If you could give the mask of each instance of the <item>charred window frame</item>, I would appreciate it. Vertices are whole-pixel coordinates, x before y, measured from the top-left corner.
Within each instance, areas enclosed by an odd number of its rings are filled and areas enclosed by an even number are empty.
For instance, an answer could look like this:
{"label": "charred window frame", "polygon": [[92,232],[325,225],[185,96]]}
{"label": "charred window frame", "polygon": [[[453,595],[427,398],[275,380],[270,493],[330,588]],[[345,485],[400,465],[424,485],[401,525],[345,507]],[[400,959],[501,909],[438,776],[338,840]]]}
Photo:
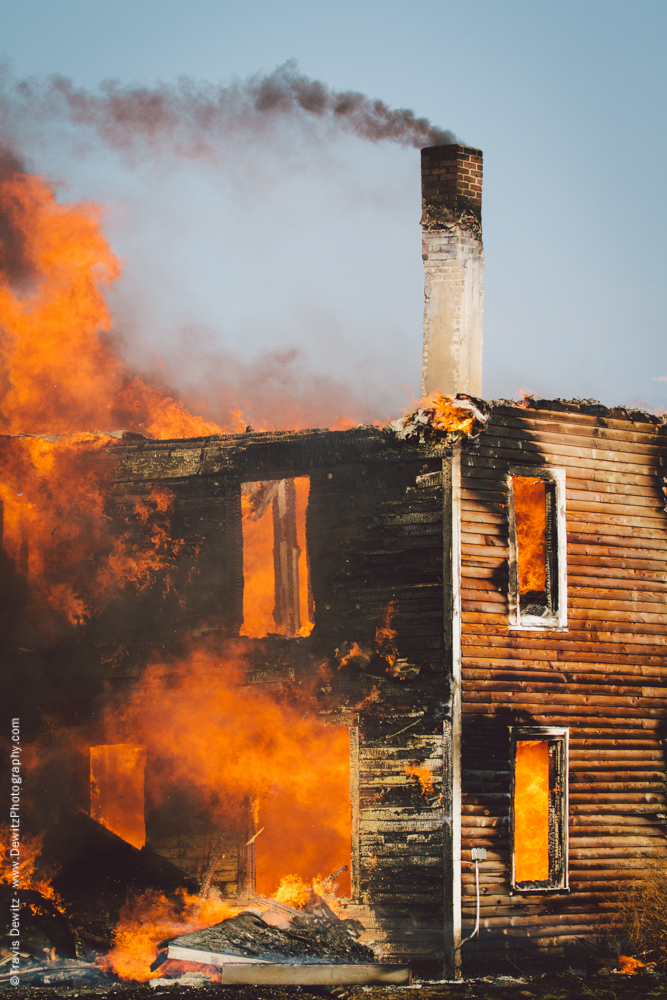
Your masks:
{"label": "charred window frame", "polygon": [[[564,469],[555,469],[515,467],[511,469],[507,479],[509,519],[509,627],[516,629],[539,630],[567,630],[567,577],[566,506],[566,474]],[[521,529],[521,501],[516,480],[543,485],[544,497],[543,520],[543,566],[544,582],[534,591],[522,591],[522,565],[529,557],[521,548],[519,537]]]}
{"label": "charred window frame", "polygon": [[310,581],[310,572],[306,534],[306,522],[310,483],[309,475],[259,481],[241,482],[243,593],[243,621],[240,634],[249,638],[262,638],[272,634],[290,638],[308,636],[313,629],[315,608]]}
{"label": "charred window frame", "polygon": [[519,892],[568,890],[568,788],[569,730],[565,728],[547,727],[510,727],[511,745],[510,845],[511,849],[511,883],[514,890]]}

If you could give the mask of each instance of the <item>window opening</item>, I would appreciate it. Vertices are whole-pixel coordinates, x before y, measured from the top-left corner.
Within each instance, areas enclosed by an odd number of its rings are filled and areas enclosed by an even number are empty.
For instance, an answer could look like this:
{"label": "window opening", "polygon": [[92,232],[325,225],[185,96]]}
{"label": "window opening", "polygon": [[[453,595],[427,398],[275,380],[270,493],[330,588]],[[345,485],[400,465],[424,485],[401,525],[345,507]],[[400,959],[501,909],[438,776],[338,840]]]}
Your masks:
{"label": "window opening", "polygon": [[135,847],[141,848],[146,844],[145,811],[144,801],[146,752],[145,746],[128,744],[90,746],[90,814],[93,819]]}
{"label": "window opening", "polygon": [[512,884],[521,891],[559,889],[567,888],[567,766],[568,730],[536,727],[512,729]]}
{"label": "window opening", "polygon": [[548,475],[511,475],[510,480],[510,597],[511,625],[521,627],[544,628],[566,627],[566,602],[564,496],[564,473],[560,470],[549,470]]}
{"label": "window opening", "polygon": [[[290,895],[295,905],[304,887],[315,879],[322,882],[335,873],[335,879],[322,885],[322,892],[331,891],[336,882],[338,896],[350,897],[351,837],[352,815],[350,733],[347,726],[333,724],[327,727],[328,735],[325,743],[312,746],[312,757],[294,763],[298,774],[308,771],[317,775],[319,793],[317,797],[307,796],[300,781],[295,780],[292,790],[280,795],[269,790],[256,805],[253,834],[258,833],[254,842],[256,854],[256,887],[259,895],[273,895],[282,885],[281,900],[290,903]],[[318,748],[322,749],[326,756],[319,757]]]}
{"label": "window opening", "polygon": [[314,621],[314,604],[311,591],[306,542],[306,517],[310,482],[308,477],[242,483],[243,574],[244,578],[243,619],[241,634],[250,638],[261,638],[271,634],[290,636],[308,636],[312,630]]}

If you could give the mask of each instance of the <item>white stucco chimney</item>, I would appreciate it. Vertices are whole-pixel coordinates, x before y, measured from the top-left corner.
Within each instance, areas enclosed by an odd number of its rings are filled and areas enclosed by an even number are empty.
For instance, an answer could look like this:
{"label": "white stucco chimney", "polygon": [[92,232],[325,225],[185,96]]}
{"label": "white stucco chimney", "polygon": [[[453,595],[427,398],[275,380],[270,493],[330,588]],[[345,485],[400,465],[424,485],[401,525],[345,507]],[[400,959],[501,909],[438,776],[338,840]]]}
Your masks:
{"label": "white stucco chimney", "polygon": [[459,145],[427,147],[421,151],[422,177],[422,236],[425,274],[425,296],[422,395],[427,397],[437,390],[449,394],[465,393],[482,397],[483,302],[483,254],[481,220],[482,154],[480,150]]}

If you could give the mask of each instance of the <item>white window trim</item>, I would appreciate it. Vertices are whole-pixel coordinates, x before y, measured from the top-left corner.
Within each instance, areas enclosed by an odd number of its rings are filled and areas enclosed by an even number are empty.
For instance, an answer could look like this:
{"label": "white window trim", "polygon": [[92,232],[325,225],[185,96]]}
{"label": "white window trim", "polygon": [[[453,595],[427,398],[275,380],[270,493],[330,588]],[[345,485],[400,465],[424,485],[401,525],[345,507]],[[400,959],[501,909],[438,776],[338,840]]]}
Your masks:
{"label": "white window trim", "polygon": [[[507,482],[509,517],[509,584],[508,593],[509,615],[509,628],[514,630],[531,631],[568,631],[567,608],[567,542],[566,519],[566,470],[561,468],[539,467],[511,467],[507,477]],[[515,476],[547,480],[555,483],[558,580],[558,609],[556,615],[546,618],[521,614],[520,609],[518,582],[518,560],[512,480]]]}
{"label": "white window trim", "polygon": [[[513,892],[529,893],[534,892],[569,892],[569,728],[541,726],[510,726],[511,750],[510,824],[510,851],[511,865],[510,880]],[[554,738],[561,739],[563,743],[563,779],[564,785],[561,800],[561,824],[562,858],[563,868],[560,884],[545,888],[536,886],[535,887],[517,886],[515,879],[514,834],[514,792],[516,743],[525,740],[549,740]]]}

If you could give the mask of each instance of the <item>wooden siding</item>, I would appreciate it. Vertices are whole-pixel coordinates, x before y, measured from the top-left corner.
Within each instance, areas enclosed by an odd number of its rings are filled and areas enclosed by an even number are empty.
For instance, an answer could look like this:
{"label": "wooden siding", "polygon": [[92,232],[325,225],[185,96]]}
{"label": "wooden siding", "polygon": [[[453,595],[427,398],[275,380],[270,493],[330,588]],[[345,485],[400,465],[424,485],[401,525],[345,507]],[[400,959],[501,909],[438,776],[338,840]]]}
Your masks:
{"label": "wooden siding", "polygon": [[[445,948],[443,854],[446,832],[445,797],[443,786],[443,726],[449,711],[449,686],[446,661],[443,586],[443,487],[440,460],[410,460],[409,455],[401,463],[371,462],[333,465],[312,471],[307,531],[316,614],[314,640],[329,650],[347,641],[372,649],[384,609],[391,605],[390,623],[398,656],[409,664],[410,677],[389,676],[381,659],[368,665],[369,673],[353,668],[337,672],[341,700],[357,721],[352,758],[353,818],[353,900],[345,912],[358,917],[381,951],[383,961],[409,963],[424,974],[441,975]],[[434,787],[424,793],[418,781],[405,771],[412,765],[429,770]]]}
{"label": "wooden siding", "polygon": [[[410,962],[415,970],[440,977],[445,953],[443,853],[449,832],[448,783],[443,783],[444,732],[449,719],[448,628],[443,581],[443,446],[413,446],[373,427],[346,432],[305,432],[294,434],[256,434],[188,442],[147,442],[114,448],[118,464],[114,508],[123,517],[160,482],[174,495],[171,509],[174,529],[196,556],[197,573],[188,584],[190,566],[182,557],[184,582],[179,591],[179,606],[169,607],[169,625],[159,620],[154,631],[164,637],[181,634],[183,622],[193,631],[215,625],[224,634],[238,634],[243,586],[240,523],[240,482],[306,475],[310,478],[307,535],[316,625],[309,638],[263,640],[257,644],[258,670],[248,677],[248,684],[311,685],[314,666],[333,664],[326,718],[353,728],[352,779],[353,809],[352,898],[345,905],[346,914],[358,916],[387,961]],[[197,839],[186,828],[166,838],[157,822],[150,843],[159,852],[201,875],[210,854],[210,833]],[[395,631],[395,653],[404,665],[393,672],[377,646],[376,630],[383,624]],[[356,642],[371,656],[370,662],[339,663],[335,652]],[[226,892],[235,895],[235,865],[230,862],[217,879]],[[405,767],[428,768],[434,786],[426,792]],[[253,659],[253,640],[243,640],[249,662]],[[185,840],[190,846],[187,859],[182,852]]]}
{"label": "wooden siding", "polygon": [[[667,857],[664,732],[666,714],[667,636],[667,519],[663,492],[667,439],[657,424],[544,406],[540,409],[492,405],[487,427],[476,446],[464,446],[462,458],[462,858],[469,859],[472,846],[486,847],[488,859],[481,864],[481,927],[478,939],[463,945],[464,969],[508,960],[521,968],[535,956],[562,957],[566,943],[576,937],[604,934],[612,919],[619,890],[648,863]],[[508,725],[534,725],[570,727],[569,892],[511,892],[509,877],[510,744]],[[507,473],[512,466],[565,468],[567,477],[568,631],[519,631],[508,628],[508,552]],[[470,933],[475,917],[474,867],[463,864],[463,935]]]}

